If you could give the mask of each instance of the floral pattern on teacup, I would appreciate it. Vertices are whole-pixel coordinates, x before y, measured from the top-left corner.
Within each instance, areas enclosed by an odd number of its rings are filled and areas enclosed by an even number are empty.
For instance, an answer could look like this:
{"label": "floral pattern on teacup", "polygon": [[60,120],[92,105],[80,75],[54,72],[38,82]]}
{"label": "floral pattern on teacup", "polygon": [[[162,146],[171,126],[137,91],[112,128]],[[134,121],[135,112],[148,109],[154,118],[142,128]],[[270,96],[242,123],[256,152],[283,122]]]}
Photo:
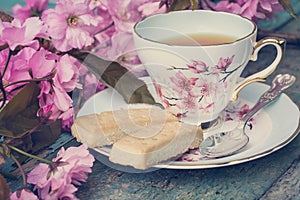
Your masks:
{"label": "floral pattern on teacup", "polygon": [[[218,63],[213,66],[209,66],[201,60],[193,60],[184,67],[171,66],[167,69],[175,72],[170,77],[166,77],[170,80],[165,81],[169,84],[164,86],[156,82],[154,84],[156,91],[162,102],[167,108],[172,108],[172,110],[176,112],[178,117],[185,117],[187,114],[197,112],[208,113],[212,113],[214,109],[221,111],[221,107],[226,104],[225,95],[228,85],[227,80],[232,73],[239,69],[242,65],[239,66],[234,69],[229,70],[229,68],[233,62],[235,55],[224,58],[220,57]],[[215,99],[221,100],[216,106]]]}

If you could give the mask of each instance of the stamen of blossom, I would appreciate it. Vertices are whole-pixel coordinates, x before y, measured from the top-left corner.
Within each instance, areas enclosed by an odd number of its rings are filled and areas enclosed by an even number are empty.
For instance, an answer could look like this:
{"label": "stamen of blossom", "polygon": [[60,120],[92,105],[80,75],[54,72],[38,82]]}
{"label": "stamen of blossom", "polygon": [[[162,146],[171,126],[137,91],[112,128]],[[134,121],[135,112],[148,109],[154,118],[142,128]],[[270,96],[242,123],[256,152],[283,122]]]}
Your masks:
{"label": "stamen of blossom", "polygon": [[68,25],[72,27],[76,27],[78,24],[78,18],[75,16],[71,16],[69,17],[68,17],[67,21]]}

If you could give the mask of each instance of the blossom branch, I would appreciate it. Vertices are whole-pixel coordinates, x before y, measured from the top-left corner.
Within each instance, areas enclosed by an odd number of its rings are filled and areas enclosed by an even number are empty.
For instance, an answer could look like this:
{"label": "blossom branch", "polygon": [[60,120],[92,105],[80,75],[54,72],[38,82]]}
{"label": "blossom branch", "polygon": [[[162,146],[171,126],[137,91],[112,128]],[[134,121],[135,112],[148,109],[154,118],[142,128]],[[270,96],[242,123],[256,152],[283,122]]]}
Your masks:
{"label": "blossom branch", "polygon": [[20,83],[29,82],[27,83],[32,82],[47,81],[52,79],[54,77],[55,73],[56,72],[51,72],[50,74],[44,77],[40,78],[35,78],[24,80],[17,81],[12,83],[10,83],[4,86],[4,88],[6,88],[13,85]]}
{"label": "blossom branch", "polygon": [[23,183],[23,187],[26,187],[27,186],[27,182],[25,173],[23,169],[23,168],[20,163],[15,156],[11,153],[11,156],[14,161],[19,169],[22,177]]}
{"label": "blossom branch", "polygon": [[242,64],[237,67],[234,69],[230,71],[226,71],[226,68],[223,73],[227,74],[226,75],[226,76],[221,79],[220,82],[223,81],[221,82],[225,82],[228,77],[234,72],[241,68],[244,64],[243,62]]}
{"label": "blossom branch", "polygon": [[6,145],[12,150],[21,154],[30,158],[32,158],[39,161],[47,164],[53,168],[54,168],[54,164],[50,161],[46,159],[30,154],[18,148],[8,144]]}
{"label": "blossom branch", "polygon": [[7,98],[6,93],[6,92],[4,88],[2,79],[2,75],[0,73],[0,90],[2,94],[2,98],[0,100],[2,100],[2,102],[0,106],[0,109],[4,107],[6,100],[6,96]]}
{"label": "blossom branch", "polygon": [[112,23],[105,27],[99,31],[95,33],[95,35],[105,31],[114,26],[115,25],[113,21]]}

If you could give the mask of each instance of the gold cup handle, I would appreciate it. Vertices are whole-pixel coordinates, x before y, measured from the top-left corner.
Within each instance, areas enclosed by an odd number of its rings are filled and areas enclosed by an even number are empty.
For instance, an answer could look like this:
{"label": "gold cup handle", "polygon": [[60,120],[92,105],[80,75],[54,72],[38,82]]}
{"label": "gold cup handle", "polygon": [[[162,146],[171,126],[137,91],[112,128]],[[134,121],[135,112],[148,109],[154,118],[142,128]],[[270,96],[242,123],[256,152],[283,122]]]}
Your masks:
{"label": "gold cup handle", "polygon": [[267,67],[261,71],[251,75],[244,79],[243,81],[239,82],[234,91],[232,98],[232,100],[237,100],[239,92],[247,85],[254,82],[264,82],[267,77],[273,72],[275,71],[281,60],[283,56],[285,48],[286,41],[285,40],[281,38],[271,37],[267,37],[258,41],[254,47],[253,52],[249,60],[256,61],[258,56],[258,52],[264,47],[268,45],[273,45],[276,47],[277,53],[276,57],[272,63]]}

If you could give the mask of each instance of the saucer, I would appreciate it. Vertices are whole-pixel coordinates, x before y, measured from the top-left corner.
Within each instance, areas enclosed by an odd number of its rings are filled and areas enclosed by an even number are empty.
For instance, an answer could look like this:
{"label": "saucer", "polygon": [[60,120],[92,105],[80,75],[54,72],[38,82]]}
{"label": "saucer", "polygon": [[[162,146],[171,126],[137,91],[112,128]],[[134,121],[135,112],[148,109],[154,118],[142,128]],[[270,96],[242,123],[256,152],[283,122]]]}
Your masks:
{"label": "saucer", "polygon": [[[276,102],[266,107],[254,116],[254,118],[247,128],[246,132],[249,137],[249,142],[246,147],[237,153],[228,157],[213,159],[207,159],[202,157],[197,149],[191,150],[185,153],[178,159],[164,164],[155,165],[154,167],[160,168],[179,169],[200,169],[220,167],[233,165],[246,162],[265,156],[278,150],[286,145],[294,139],[298,134],[300,129],[299,122],[299,118],[300,114],[298,106],[285,94],[282,94]],[[78,116],[115,110],[123,108],[128,108],[128,104],[123,99],[115,90],[108,88],[94,95],[89,99],[88,99],[76,115]],[[239,95],[239,101],[232,103],[224,110],[223,115],[227,115],[232,120],[237,120],[239,111],[245,107],[254,105],[262,93],[266,91],[269,87],[268,85],[261,83],[252,83],[244,88]],[[111,148],[109,147],[98,147],[93,149],[93,153],[109,156]],[[141,79],[146,83],[149,90],[153,95],[156,98],[153,85],[149,77],[146,77]]]}

